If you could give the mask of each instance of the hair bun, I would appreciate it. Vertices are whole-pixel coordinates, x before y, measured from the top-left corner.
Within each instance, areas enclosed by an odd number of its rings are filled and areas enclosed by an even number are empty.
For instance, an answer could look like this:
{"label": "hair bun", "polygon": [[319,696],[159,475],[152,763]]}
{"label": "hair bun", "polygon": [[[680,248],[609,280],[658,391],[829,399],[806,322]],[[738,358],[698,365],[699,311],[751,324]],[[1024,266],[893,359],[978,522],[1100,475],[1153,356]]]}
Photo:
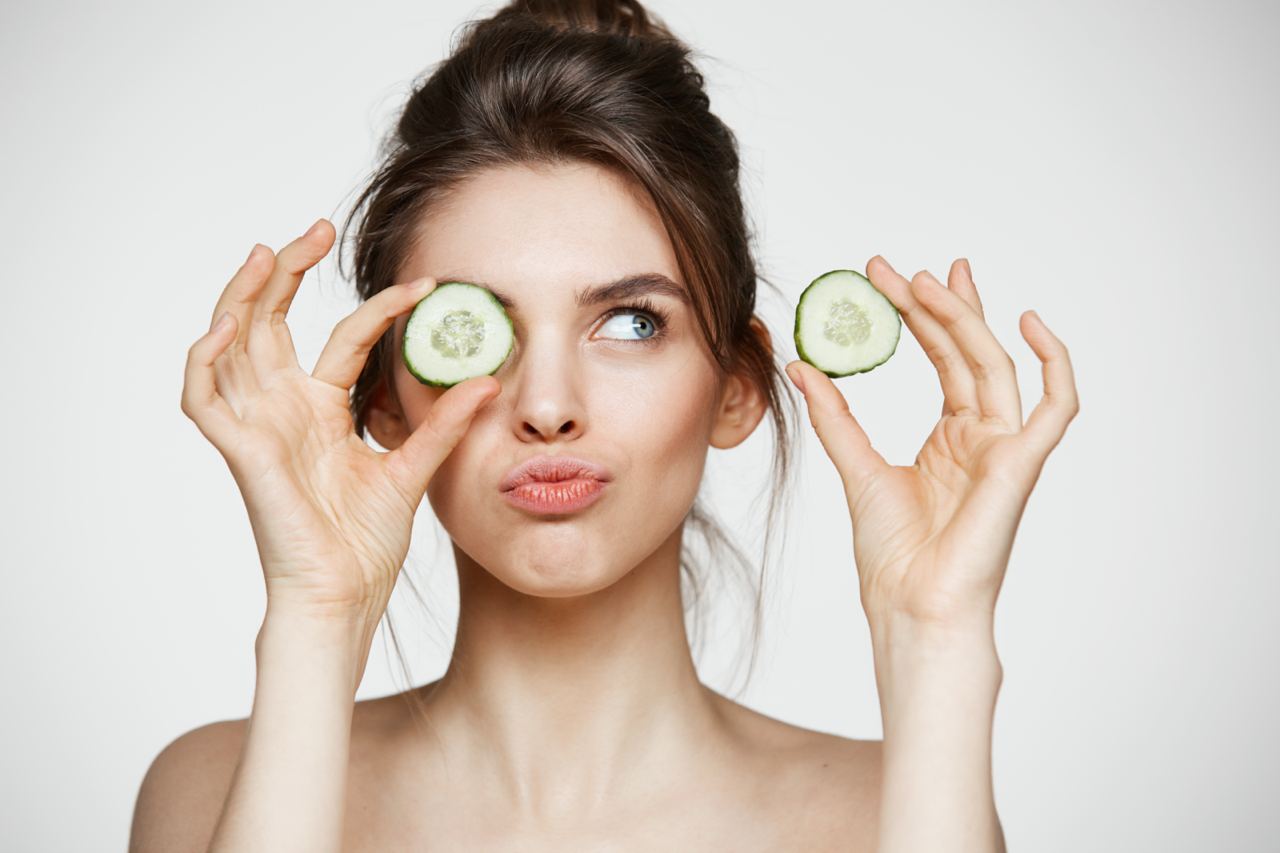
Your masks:
{"label": "hair bun", "polygon": [[651,39],[677,40],[673,34],[660,19],[647,12],[637,0],[513,0],[488,19],[492,23],[500,23],[516,18],[535,21],[544,26],[561,31],[584,31]]}

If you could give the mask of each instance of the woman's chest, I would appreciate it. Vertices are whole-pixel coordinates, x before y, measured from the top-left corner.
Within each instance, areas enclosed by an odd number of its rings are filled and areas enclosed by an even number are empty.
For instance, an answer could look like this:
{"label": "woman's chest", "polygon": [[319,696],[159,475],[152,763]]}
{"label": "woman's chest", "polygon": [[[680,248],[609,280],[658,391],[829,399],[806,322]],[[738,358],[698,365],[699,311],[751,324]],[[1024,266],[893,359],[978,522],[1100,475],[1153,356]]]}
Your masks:
{"label": "woman's chest", "polygon": [[349,791],[343,850],[373,853],[377,851],[521,851],[525,853],[580,851],[627,853],[634,851],[682,851],[750,853],[757,851],[844,851],[873,850],[874,821],[867,821],[863,805],[832,792],[820,798],[797,799],[796,792],[781,787],[770,800],[735,790],[684,791],[658,801],[595,816],[563,814],[553,819],[521,817],[516,810],[481,796],[468,796],[462,784],[450,791],[433,786],[409,787],[384,782],[383,786],[357,786]]}
{"label": "woman's chest", "polygon": [[589,794],[569,793],[569,786],[546,783],[541,809],[518,805],[494,778],[481,776],[472,762],[442,760],[443,752],[427,754],[395,739],[373,737],[357,727],[348,781],[343,850],[355,851],[611,851],[736,851],[857,851],[874,849],[879,805],[878,743],[848,741],[821,734],[804,749],[764,750],[704,762],[688,761],[661,770],[606,806]]}
{"label": "woman's chest", "polygon": [[518,851],[525,853],[580,851],[607,851],[611,853],[638,853],[642,851],[696,851],[700,853],[743,853],[789,851],[852,850],[847,844],[834,844],[828,828],[772,820],[764,814],[674,814],[642,823],[623,821],[563,821],[556,824],[518,825],[507,819],[468,814],[465,809],[453,814],[434,813],[396,821],[386,819],[349,821],[342,850],[369,853],[404,850],[423,851]]}

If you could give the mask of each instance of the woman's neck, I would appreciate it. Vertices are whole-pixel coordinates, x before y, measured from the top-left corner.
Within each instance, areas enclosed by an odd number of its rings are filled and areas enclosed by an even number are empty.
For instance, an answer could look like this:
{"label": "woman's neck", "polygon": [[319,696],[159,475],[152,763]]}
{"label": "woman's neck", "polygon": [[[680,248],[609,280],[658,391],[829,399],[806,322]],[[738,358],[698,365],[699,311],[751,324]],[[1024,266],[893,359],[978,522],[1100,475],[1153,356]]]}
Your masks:
{"label": "woman's neck", "polygon": [[716,709],[716,697],[697,677],[685,631],[680,591],[680,528],[651,555],[614,584],[587,595],[557,598],[529,596],[512,590],[456,549],[460,583],[460,616],[454,651],[446,674],[429,689],[428,717],[449,762],[462,761],[522,811],[546,817],[576,809],[579,814],[658,789],[683,776],[682,765],[710,746],[722,728]]}

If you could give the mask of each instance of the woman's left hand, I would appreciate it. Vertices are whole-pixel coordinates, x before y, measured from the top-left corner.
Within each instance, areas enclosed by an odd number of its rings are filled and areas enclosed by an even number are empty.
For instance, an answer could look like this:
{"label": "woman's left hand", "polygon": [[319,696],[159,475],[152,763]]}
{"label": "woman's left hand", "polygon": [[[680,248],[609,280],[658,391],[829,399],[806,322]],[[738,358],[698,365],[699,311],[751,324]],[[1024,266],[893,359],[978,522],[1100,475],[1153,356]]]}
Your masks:
{"label": "woman's left hand", "polygon": [[1020,331],[1042,363],[1044,395],[1024,425],[1014,365],[985,322],[983,310],[966,261],[954,261],[945,287],[924,269],[907,281],[878,254],[867,263],[868,278],[889,298],[938,371],[944,397],[942,415],[911,466],[890,466],[873,447],[830,377],[800,359],[787,364],[788,375],[804,394],[811,422],[842,479],[853,526],[854,553],[862,603],[873,626],[889,619],[952,628],[984,618],[989,624],[1022,512],[1046,458],[1080,408],[1067,348],[1031,310],[1021,316]]}

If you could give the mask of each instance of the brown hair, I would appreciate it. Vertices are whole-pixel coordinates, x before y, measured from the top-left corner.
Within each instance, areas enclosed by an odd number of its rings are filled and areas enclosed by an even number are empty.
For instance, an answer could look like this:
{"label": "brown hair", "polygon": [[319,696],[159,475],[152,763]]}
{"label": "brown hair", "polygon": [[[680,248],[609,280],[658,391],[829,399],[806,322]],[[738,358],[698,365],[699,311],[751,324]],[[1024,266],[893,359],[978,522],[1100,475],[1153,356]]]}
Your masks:
{"label": "brown hair", "polygon": [[[739,160],[735,135],[710,110],[703,78],[691,60],[691,50],[635,0],[514,0],[487,19],[467,21],[450,55],[414,86],[395,127],[382,143],[380,164],[343,225],[344,236],[359,216],[353,252],[356,291],[363,301],[399,280],[426,212],[466,178],[482,169],[517,164],[589,162],[627,177],[648,191],[668,232],[702,332],[722,373],[744,374],[767,399],[776,443],[768,513],[770,523],[787,501],[796,402],[770,347],[753,329],[757,279],[778,290],[756,271],[739,185]],[[766,523],[759,585],[751,584],[751,562],[697,499],[686,518],[713,555],[727,551],[754,594],[749,682],[758,652],[764,570],[769,558],[772,524]],[[351,412],[359,435],[365,437],[368,402],[382,388],[396,401],[393,377],[395,346],[393,326],[378,342],[351,392]],[[685,610],[694,610],[694,650],[701,649],[698,610],[706,582],[686,538],[681,557]],[[401,648],[388,614],[388,626],[398,652]]]}

